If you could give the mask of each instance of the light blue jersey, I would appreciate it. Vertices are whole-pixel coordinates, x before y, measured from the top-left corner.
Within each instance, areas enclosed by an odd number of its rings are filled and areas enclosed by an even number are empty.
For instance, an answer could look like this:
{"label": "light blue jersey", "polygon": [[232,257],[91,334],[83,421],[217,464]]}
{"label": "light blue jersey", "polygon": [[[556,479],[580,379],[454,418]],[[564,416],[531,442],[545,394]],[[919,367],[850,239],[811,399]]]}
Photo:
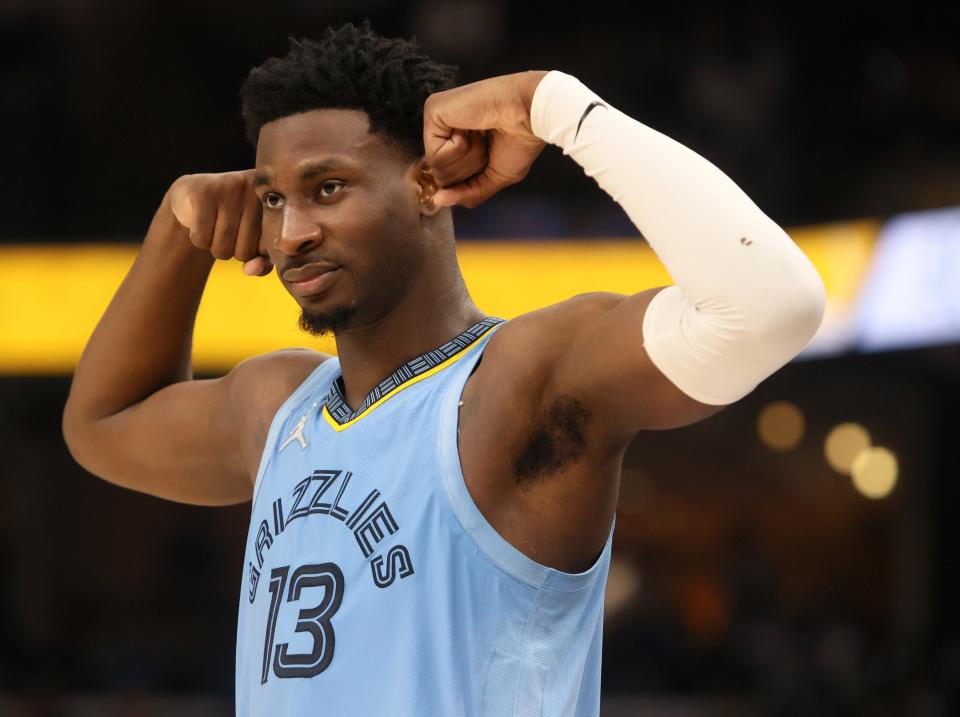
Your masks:
{"label": "light blue jersey", "polygon": [[239,612],[236,697],[238,715],[321,715],[325,717],[583,717],[599,715],[603,598],[614,526],[598,561],[584,573],[565,573],[536,563],[504,540],[484,518],[465,487],[457,449],[458,402],[464,385],[501,320],[490,316],[438,348],[410,361],[378,385],[355,412],[345,402],[337,358],[319,365],[281,407],[271,423],[255,486]]}

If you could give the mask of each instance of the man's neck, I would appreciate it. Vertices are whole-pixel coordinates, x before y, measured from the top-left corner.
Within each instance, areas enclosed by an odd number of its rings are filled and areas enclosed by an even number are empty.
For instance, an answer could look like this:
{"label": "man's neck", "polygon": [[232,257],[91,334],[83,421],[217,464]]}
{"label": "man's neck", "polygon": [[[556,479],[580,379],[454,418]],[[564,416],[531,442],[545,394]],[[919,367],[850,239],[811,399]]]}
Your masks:
{"label": "man's neck", "polygon": [[397,305],[387,314],[374,322],[339,332],[335,337],[344,387],[344,397],[351,408],[356,409],[377,384],[406,362],[439,346],[478,322],[486,316],[472,301],[461,280],[448,284],[443,296],[426,297],[415,292]]}

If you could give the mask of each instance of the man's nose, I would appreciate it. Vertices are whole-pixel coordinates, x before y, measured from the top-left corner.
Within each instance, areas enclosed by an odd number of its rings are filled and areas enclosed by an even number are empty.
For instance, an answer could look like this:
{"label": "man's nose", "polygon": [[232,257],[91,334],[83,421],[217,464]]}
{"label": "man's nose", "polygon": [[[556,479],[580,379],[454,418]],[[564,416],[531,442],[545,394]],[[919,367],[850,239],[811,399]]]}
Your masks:
{"label": "man's nose", "polygon": [[316,221],[312,221],[308,212],[288,205],[283,210],[280,232],[276,240],[277,247],[286,254],[293,255],[303,252],[313,244],[322,240],[322,229]]}

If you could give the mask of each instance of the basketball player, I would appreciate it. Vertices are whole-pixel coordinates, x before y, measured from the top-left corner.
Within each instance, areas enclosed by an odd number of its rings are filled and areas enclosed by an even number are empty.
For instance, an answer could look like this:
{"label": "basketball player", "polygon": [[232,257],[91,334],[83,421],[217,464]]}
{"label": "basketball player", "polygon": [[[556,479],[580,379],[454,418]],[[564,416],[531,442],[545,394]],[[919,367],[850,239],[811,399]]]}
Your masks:
{"label": "basketball player", "polygon": [[[457,87],[453,68],[434,62],[410,42],[379,37],[366,24],[329,30],[320,41],[292,41],[289,53],[252,70],[242,90],[243,112],[256,152],[255,170],[180,177],[162,199],[136,260],[94,332],[77,369],[62,421],[66,441],[79,464],[110,482],[176,501],[213,506],[253,500],[243,571],[236,659],[236,708],[242,715],[598,715],[603,596],[609,562],[622,456],[638,431],[690,425],[735,402],[799,352],[821,324],[825,292],[816,271],[794,243],[724,174],[692,151],[625,115],[572,76],[555,70],[522,72]],[[450,204],[473,207],[524,176],[546,143],[556,144],[622,206],[677,281],[674,286],[582,295],[504,322],[473,304],[458,269]],[[248,274],[276,273],[302,310],[300,325],[309,334],[334,333],[337,357],[293,348],[245,359],[220,379],[192,380],[191,335],[198,304],[214,259],[238,258]]]}

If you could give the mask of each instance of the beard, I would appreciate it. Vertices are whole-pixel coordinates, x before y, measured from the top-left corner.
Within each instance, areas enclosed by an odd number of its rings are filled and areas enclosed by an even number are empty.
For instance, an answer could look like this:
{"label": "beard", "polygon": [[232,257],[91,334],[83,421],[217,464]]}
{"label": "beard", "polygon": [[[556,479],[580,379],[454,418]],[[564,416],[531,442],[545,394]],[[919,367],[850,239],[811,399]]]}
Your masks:
{"label": "beard", "polygon": [[348,326],[350,321],[356,312],[356,308],[352,306],[340,306],[325,312],[313,312],[303,309],[298,322],[299,329],[316,337],[320,337],[328,333],[334,333]]}

